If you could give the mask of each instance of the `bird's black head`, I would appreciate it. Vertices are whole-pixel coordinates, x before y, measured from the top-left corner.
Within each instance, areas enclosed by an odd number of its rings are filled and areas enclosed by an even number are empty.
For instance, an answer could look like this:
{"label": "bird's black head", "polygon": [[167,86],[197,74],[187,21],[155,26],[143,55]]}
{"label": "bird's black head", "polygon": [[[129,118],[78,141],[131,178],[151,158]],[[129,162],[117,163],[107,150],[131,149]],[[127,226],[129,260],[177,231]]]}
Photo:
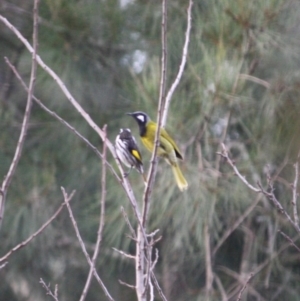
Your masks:
{"label": "bird's black head", "polygon": [[126,114],[129,115],[133,117],[135,119],[139,126],[140,131],[140,135],[143,136],[146,132],[146,126],[150,119],[148,115],[145,113],[140,111],[136,111],[138,112],[128,113]]}

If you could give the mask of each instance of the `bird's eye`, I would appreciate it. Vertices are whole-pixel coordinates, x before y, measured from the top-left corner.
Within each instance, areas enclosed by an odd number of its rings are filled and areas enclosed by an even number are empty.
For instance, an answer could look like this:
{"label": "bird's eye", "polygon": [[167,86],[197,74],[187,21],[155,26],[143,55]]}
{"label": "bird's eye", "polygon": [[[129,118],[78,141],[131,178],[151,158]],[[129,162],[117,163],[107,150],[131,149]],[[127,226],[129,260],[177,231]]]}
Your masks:
{"label": "bird's eye", "polygon": [[145,120],[144,116],[142,115],[138,115],[137,118],[138,119],[142,122],[146,121]]}

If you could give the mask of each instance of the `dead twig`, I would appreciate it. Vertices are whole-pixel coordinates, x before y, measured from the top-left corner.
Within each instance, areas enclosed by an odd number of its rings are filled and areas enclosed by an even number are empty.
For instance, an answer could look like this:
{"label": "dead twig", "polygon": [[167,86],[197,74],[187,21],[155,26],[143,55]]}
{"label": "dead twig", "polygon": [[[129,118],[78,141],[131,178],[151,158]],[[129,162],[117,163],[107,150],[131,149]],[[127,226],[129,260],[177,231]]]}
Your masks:
{"label": "dead twig", "polygon": [[290,237],[280,230],[277,231],[290,242],[290,244],[296,248],[299,253],[300,251],[300,249],[291,238],[292,237]]}
{"label": "dead twig", "polygon": [[90,254],[88,254],[81,236],[75,219],[71,208],[68,201],[70,196],[68,196],[68,195],[63,187],[61,187],[62,192],[64,197],[64,200],[68,209],[70,218],[74,229],[82,250],[85,256],[88,263],[93,270],[93,274],[95,277],[97,281],[102,288],[106,297],[111,301],[115,301],[109,293],[106,287],[102,281],[95,268],[89,255]]}
{"label": "dead twig", "polygon": [[259,188],[255,187],[247,181],[245,177],[241,175],[241,174],[229,156],[228,152],[224,144],[222,142],[221,146],[222,148],[222,152],[218,154],[224,158],[225,158],[227,162],[233,169],[235,173],[240,179],[243,183],[253,191],[257,193],[261,193],[265,195],[273,204],[278,210],[281,214],[283,214],[298,233],[300,233],[300,231],[299,224],[295,223],[291,217],[283,207],[279,201],[277,199],[274,193],[274,189],[273,184],[270,177],[268,177],[268,191],[264,189],[260,183],[259,182],[257,183],[258,187]]}
{"label": "dead twig", "polygon": [[38,8],[39,0],[35,0],[34,2],[33,17],[34,15],[33,28],[33,38],[32,59],[30,80],[29,85],[27,99],[26,107],[23,120],[20,134],[14,156],[11,164],[8,171],[7,175],[5,176],[1,186],[0,209],[0,227],[3,219],[7,191],[11,182],[13,176],[15,172],[21,156],[26,135],[28,127],[28,124],[30,116],[32,102],[32,98],[36,77],[37,62],[36,57],[37,59],[38,37]]}
{"label": "dead twig", "polygon": [[92,278],[93,274],[93,270],[95,267],[96,260],[99,253],[102,240],[103,232],[105,221],[105,212],[106,190],[106,166],[105,161],[106,163],[107,152],[106,137],[107,133],[106,130],[107,126],[105,125],[103,129],[104,134],[105,132],[103,147],[103,151],[102,158],[103,156],[102,167],[102,179],[101,184],[102,190],[100,204],[101,210],[100,208],[100,213],[99,228],[98,228],[96,244],[94,252],[92,259],[92,265],[91,265],[84,289],[80,298],[80,301],[84,301],[91,283]]}
{"label": "dead twig", "polygon": [[[62,203],[60,207],[58,209],[49,220],[42,225],[39,229],[28,238],[10,250],[7,254],[0,258],[0,262],[7,260],[11,255],[11,254],[24,247],[29,243],[37,236],[42,233],[45,228],[57,217],[62,210],[65,205],[65,203]],[[68,202],[72,199],[73,195],[73,194],[69,196]]]}
{"label": "dead twig", "polygon": [[[70,130],[85,143],[88,147],[92,149],[99,158],[105,162],[111,171],[118,181],[119,182],[121,182],[121,180],[114,168],[112,166],[106,159],[104,160],[103,156],[99,151],[96,146],[95,146],[87,139],[82,135],[72,126],[65,120],[53,111],[51,110],[42,103],[40,99],[36,98],[33,94],[33,99],[41,108],[60,122]],[[24,89],[28,92],[28,88],[27,86],[21,77],[15,66],[14,67],[6,56],[4,59],[15,75],[20,82]]]}
{"label": "dead twig", "polygon": [[52,297],[55,301],[59,301],[58,296],[58,287],[56,283],[55,288],[54,292],[52,292],[50,288],[50,284],[46,285],[46,284],[42,278],[40,278],[40,282],[38,283],[41,283],[42,287],[46,290],[46,294]]}
{"label": "dead twig", "polygon": [[253,276],[253,273],[251,273],[245,283],[240,291],[238,296],[237,301],[240,301],[243,293],[247,286]]}
{"label": "dead twig", "polygon": [[170,103],[175,90],[178,86],[182,77],[183,73],[186,63],[187,59],[189,42],[190,41],[191,21],[192,17],[191,16],[192,12],[193,0],[189,0],[189,5],[187,11],[187,26],[185,34],[185,40],[182,53],[181,61],[177,75],[166,96],[165,102],[163,110],[162,121],[162,127],[165,127]]}
{"label": "dead twig", "polygon": [[297,161],[294,165],[295,171],[295,177],[293,185],[293,197],[292,202],[294,218],[294,222],[298,225],[299,225],[299,219],[297,209],[297,201],[298,195],[297,191],[298,181],[299,174],[298,170],[299,168],[298,163]]}

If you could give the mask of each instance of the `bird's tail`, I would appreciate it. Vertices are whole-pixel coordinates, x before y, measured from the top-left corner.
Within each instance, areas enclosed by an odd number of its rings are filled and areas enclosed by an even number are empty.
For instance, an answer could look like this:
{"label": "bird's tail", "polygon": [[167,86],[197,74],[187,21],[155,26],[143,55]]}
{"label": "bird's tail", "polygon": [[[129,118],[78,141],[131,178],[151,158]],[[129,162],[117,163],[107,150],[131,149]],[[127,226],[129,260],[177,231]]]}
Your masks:
{"label": "bird's tail", "polygon": [[183,191],[187,189],[188,188],[188,184],[182,173],[178,164],[172,164],[172,170],[177,184],[180,190]]}

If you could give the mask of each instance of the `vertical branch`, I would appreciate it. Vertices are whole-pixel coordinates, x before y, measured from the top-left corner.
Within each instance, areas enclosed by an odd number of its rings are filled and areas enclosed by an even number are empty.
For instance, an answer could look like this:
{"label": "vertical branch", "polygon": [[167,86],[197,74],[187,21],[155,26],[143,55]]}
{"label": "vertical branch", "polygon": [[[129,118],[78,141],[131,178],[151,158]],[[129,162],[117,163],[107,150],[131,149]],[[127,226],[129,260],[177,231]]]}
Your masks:
{"label": "vertical branch", "polygon": [[[144,191],[143,198],[142,221],[142,226],[138,225],[137,233],[136,254],[136,289],[138,301],[146,301],[147,289],[144,279],[146,270],[150,271],[151,261],[151,256],[149,256],[149,252],[145,252],[146,241],[142,232],[146,225],[150,204],[150,196],[152,191],[157,168],[157,150],[159,143],[160,131],[161,127],[162,111],[165,101],[166,80],[167,60],[167,0],[162,0],[162,22],[161,26],[162,34],[162,46],[161,69],[160,89],[157,113],[157,124],[154,147],[151,158],[151,163],[147,180],[147,184]],[[144,267],[147,260],[147,268]],[[151,247],[147,243],[147,247]],[[146,258],[146,253],[148,254],[147,259]]]}
{"label": "vertical branch", "polygon": [[205,283],[206,288],[205,290],[206,296],[206,300],[209,300],[209,297],[211,292],[213,281],[213,274],[212,265],[211,254],[210,239],[209,226],[207,222],[206,222],[204,226],[204,238],[205,252],[205,256],[206,276],[206,285]]}
{"label": "vertical branch", "polygon": [[298,196],[297,192],[298,180],[299,174],[298,170],[299,166],[297,161],[294,165],[295,171],[295,177],[293,185],[293,198],[292,203],[293,207],[294,219],[295,225],[296,223],[299,227],[299,219],[297,209],[297,196]]}
{"label": "vertical branch", "polygon": [[157,150],[159,143],[160,130],[162,122],[162,111],[165,101],[166,80],[167,62],[167,4],[167,0],[162,0],[162,22],[161,26],[162,34],[162,48],[161,67],[161,71],[160,88],[158,105],[157,114],[157,127],[155,135],[155,139],[154,148],[152,153],[150,169],[148,175],[147,184],[144,193],[143,200],[144,198],[143,221],[144,227],[146,222],[149,206],[149,201],[152,190],[157,168]]}
{"label": "vertical branch", "polygon": [[28,121],[29,121],[32,102],[32,97],[36,78],[37,60],[36,62],[38,43],[38,8],[39,0],[35,0],[34,3],[33,15],[34,19],[33,24],[33,45],[32,58],[31,73],[29,87],[28,91],[27,102],[25,111],[23,121],[19,138],[13,159],[8,172],[3,181],[1,186],[0,203],[0,226],[3,219],[5,203],[7,191],[11,182],[12,178],[14,174],[21,156],[28,126]]}
{"label": "vertical branch", "polygon": [[186,64],[187,59],[188,49],[190,39],[191,23],[191,14],[192,10],[193,0],[189,0],[189,5],[187,11],[187,27],[185,35],[185,41],[182,54],[182,58],[181,63],[179,67],[178,73],[171,87],[168,92],[165,100],[165,104],[163,109],[162,120],[162,127],[165,127],[168,113],[168,111],[172,96],[180,81]]}
{"label": "vertical branch", "polygon": [[104,227],[105,219],[105,211],[106,189],[106,157],[107,153],[106,138],[107,132],[106,130],[107,126],[105,125],[103,129],[105,135],[104,138],[105,139],[103,144],[102,167],[102,178],[101,182],[102,190],[100,205],[101,208],[100,213],[100,217],[99,226],[97,234],[97,239],[95,248],[94,253],[92,259],[92,264],[90,268],[88,276],[84,289],[80,298],[80,301],[84,301],[90,286],[91,281],[93,274],[93,270],[95,267],[96,260],[99,253],[100,247],[102,240],[103,231]]}

